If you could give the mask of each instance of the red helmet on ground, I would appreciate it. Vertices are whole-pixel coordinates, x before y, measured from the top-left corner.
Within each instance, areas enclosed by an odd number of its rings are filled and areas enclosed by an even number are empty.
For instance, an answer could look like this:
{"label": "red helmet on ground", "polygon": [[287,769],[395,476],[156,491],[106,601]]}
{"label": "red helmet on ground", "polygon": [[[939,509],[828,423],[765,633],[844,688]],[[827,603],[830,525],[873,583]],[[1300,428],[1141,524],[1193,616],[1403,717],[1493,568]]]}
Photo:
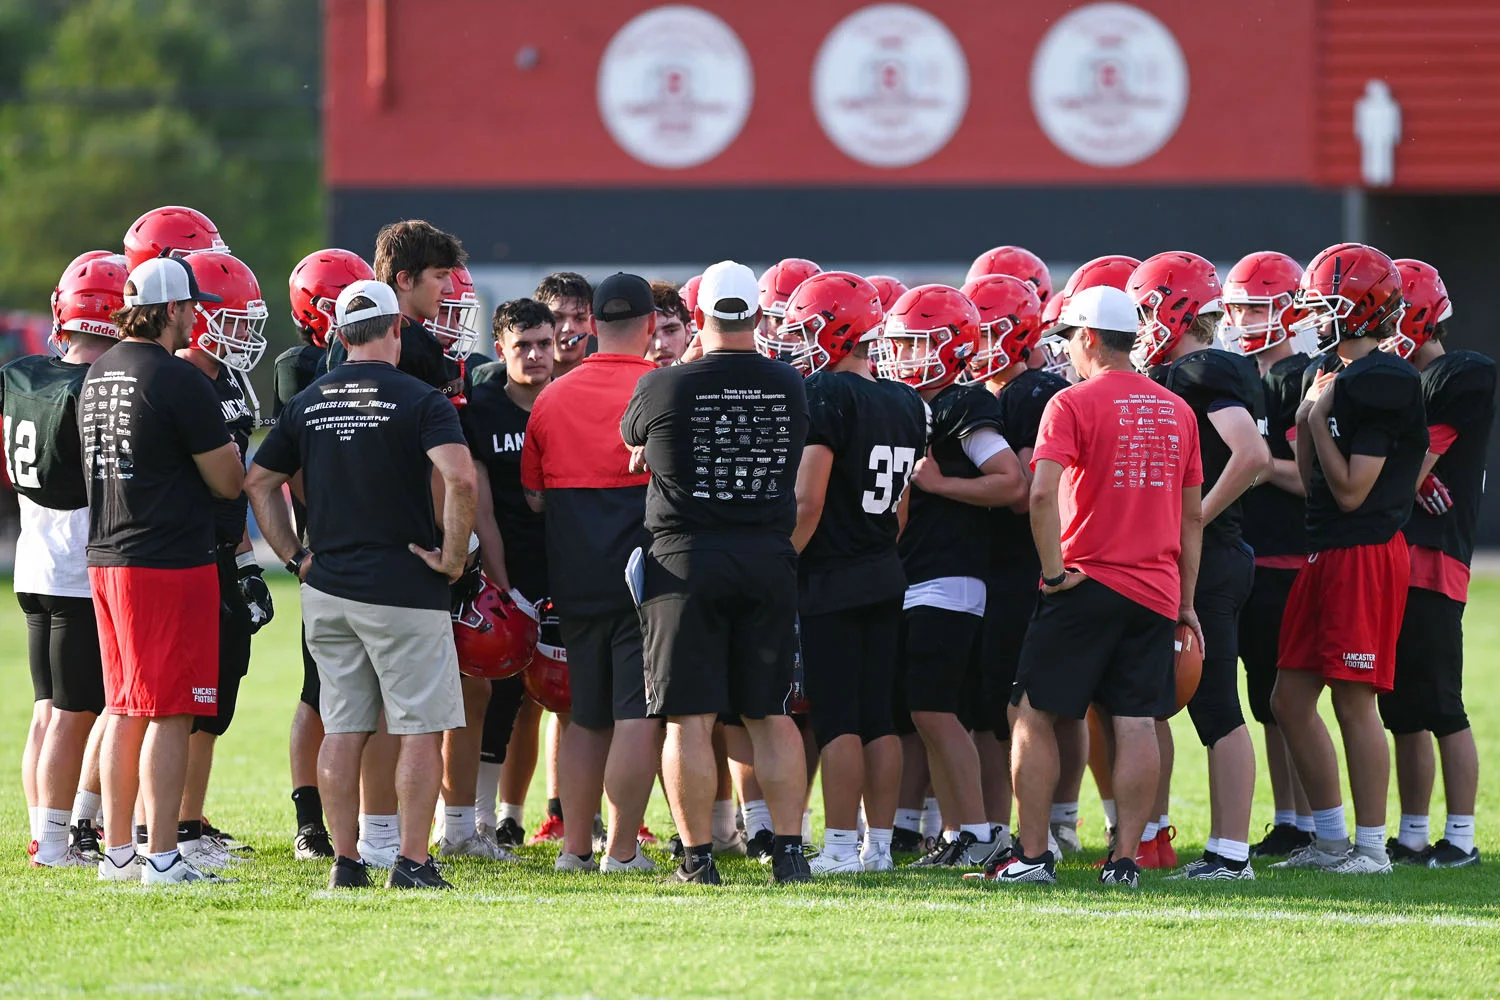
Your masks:
{"label": "red helmet on ground", "polygon": [[1296,305],[1308,311],[1306,317],[1294,326],[1294,333],[1310,328],[1317,332],[1319,350],[1328,351],[1343,339],[1377,335],[1389,319],[1396,317],[1398,325],[1403,306],[1401,274],[1393,261],[1378,249],[1360,243],[1342,243],[1324,250],[1315,257],[1305,271],[1294,299]]}
{"label": "red helmet on ground", "polygon": [[897,299],[908,291],[908,287],[900,279],[887,275],[871,275],[866,278],[876,289],[880,297],[881,306],[884,311],[888,312]]}
{"label": "red helmet on ground", "polygon": [[566,651],[561,642],[559,620],[550,598],[545,598],[536,605],[539,622],[539,638],[532,663],[522,672],[523,685],[528,695],[546,710],[559,714],[571,711],[570,678]]}
{"label": "red helmet on ground", "polygon": [[1026,280],[1032,284],[1041,302],[1045,304],[1052,295],[1053,287],[1048,268],[1038,256],[1022,247],[1006,245],[994,248],[978,256],[969,268],[965,281],[972,282],[981,277],[994,274],[1008,275]]}
{"label": "red helmet on ground", "polygon": [[201,290],[221,296],[222,302],[194,302],[195,321],[190,336],[190,346],[208,353],[224,365],[243,372],[251,371],[262,357],[267,343],[264,334],[267,310],[254,274],[241,260],[226,252],[190,253],[184,259],[191,268]]}
{"label": "red helmet on ground", "polygon": [[780,355],[807,376],[842,361],[858,343],[874,340],[879,336],[884,316],[877,290],[867,279],[852,273],[832,271],[814,275],[800,284],[787,303],[783,322],[773,342],[756,334],[757,342],[791,344],[790,353]]}
{"label": "red helmet on ground", "polygon": [[1273,251],[1258,251],[1245,256],[1230,270],[1223,283],[1223,300],[1226,305],[1235,304],[1266,309],[1266,320],[1235,325],[1226,317],[1223,328],[1225,341],[1236,341],[1244,354],[1253,355],[1284,342],[1291,336],[1291,326],[1305,316],[1305,312],[1292,304],[1303,272],[1301,265],[1285,254]]}
{"label": "red helmet on ground", "polygon": [[334,323],[334,307],[339,293],[356,280],[372,280],[375,276],[372,267],[357,254],[343,249],[331,248],[313,252],[302,259],[290,274],[289,287],[292,316],[297,326],[307,332],[315,345],[325,348]]}
{"label": "red helmet on ground", "polygon": [[176,256],[203,250],[228,251],[228,246],[222,239],[216,226],[206,215],[192,208],[180,206],[165,206],[146,212],[131,225],[124,237],[124,252],[132,270],[146,260],[167,253]]}
{"label": "red helmet on ground", "polygon": [[1222,290],[1213,265],[1203,257],[1189,252],[1169,251],[1147,258],[1132,274],[1125,290],[1135,302],[1139,319],[1139,327],[1133,359],[1140,368],[1163,363],[1200,315],[1223,313]]}
{"label": "red helmet on ground", "polygon": [[[930,284],[913,288],[900,297],[887,315],[883,332],[878,342],[877,369],[881,377],[900,381],[919,389],[942,388],[954,383],[978,348],[980,316],[973,303],[959,290],[944,285]],[[896,346],[898,341],[911,343],[904,351]]]}
{"label": "red helmet on ground", "polygon": [[53,295],[53,331],[48,343],[60,354],[64,352],[56,342],[62,333],[76,332],[119,339],[119,331],[110,314],[123,307],[123,289],[128,276],[128,263],[122,255],[104,251],[91,251],[75,259],[62,274]]}
{"label": "red helmet on ground", "polygon": [[688,313],[688,326],[690,334],[697,332],[696,319],[698,292],[702,279],[702,274],[690,278],[679,288],[679,295]]}
{"label": "red helmet on ground", "polygon": [[449,269],[449,288],[445,289],[437,315],[434,319],[424,321],[424,325],[442,345],[445,354],[453,360],[466,359],[477,344],[479,337],[477,321],[479,305],[471,275],[467,268],[461,265]]}
{"label": "red helmet on ground", "polygon": [[779,319],[784,315],[786,304],[792,293],[807,278],[822,272],[818,264],[802,258],[787,258],[774,265],[761,275],[759,282],[759,306],[766,315]]}
{"label": "red helmet on ground", "polygon": [[450,612],[461,674],[492,679],[505,679],[519,674],[532,663],[536,651],[539,633],[539,623],[507,593],[502,591],[486,578],[482,578],[481,589],[475,598]]}
{"label": "red helmet on ground", "polygon": [[1381,349],[1407,359],[1433,337],[1438,324],[1452,316],[1453,309],[1441,277],[1436,269],[1423,261],[1412,259],[1396,259],[1395,263],[1401,276],[1404,311],[1397,333],[1381,342]]}
{"label": "red helmet on ground", "polygon": [[1032,284],[1027,280],[1004,274],[992,274],[975,279],[965,284],[961,291],[973,303],[979,314],[980,332],[978,347],[968,365],[968,377],[981,382],[1018,363],[1025,361],[1041,337],[1041,303]]}

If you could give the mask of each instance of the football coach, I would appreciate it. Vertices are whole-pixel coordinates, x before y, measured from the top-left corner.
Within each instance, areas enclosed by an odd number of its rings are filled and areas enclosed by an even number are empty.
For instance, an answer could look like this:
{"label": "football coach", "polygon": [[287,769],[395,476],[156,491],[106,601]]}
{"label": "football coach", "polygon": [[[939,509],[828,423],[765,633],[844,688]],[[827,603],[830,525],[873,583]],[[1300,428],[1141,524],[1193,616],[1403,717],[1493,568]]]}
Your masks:
{"label": "football coach", "polygon": [[[466,724],[449,612],[449,584],[462,573],[474,515],[477,482],[455,408],[440,391],[399,370],[401,312],[390,285],[364,279],[346,286],[336,302],[335,317],[349,360],[312,383],[288,404],[256,455],[245,485],[264,537],[302,584],[303,628],[321,680],[320,707],[326,735],[319,754],[319,783],[336,852],[330,883],[333,888],[370,885],[356,845],[361,753],[384,712],[389,732],[401,740],[395,782],[400,806],[401,848],[386,885],[397,888],[447,888],[429,856],[428,837],[442,773],[441,734]],[[302,471],[310,550],[301,546],[281,494],[282,485]],[[430,472],[435,467],[444,484],[441,530],[434,520]]]}

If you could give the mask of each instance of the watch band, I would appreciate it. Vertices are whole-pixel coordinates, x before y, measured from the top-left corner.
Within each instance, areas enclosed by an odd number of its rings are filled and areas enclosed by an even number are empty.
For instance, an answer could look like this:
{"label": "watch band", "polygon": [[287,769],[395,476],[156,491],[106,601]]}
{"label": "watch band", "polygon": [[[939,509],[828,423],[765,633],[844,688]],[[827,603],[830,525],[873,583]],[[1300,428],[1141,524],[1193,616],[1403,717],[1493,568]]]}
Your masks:
{"label": "watch band", "polygon": [[310,553],[308,549],[304,547],[300,547],[297,551],[284,565],[288,572],[295,576],[300,576],[301,568],[302,563]]}
{"label": "watch band", "polygon": [[1055,577],[1050,577],[1043,576],[1042,581],[1045,586],[1054,587],[1059,585],[1067,579],[1067,570],[1065,569],[1062,573]]}

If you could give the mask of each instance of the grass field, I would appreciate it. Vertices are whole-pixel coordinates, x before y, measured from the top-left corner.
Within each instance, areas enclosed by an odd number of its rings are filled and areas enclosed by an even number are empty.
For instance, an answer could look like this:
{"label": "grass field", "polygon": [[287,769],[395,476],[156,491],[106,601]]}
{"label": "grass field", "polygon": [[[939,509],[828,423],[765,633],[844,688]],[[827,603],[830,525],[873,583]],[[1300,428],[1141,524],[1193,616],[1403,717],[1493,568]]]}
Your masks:
{"label": "grass field", "polygon": [[[259,638],[235,725],[222,742],[209,811],[215,822],[257,845],[259,860],[238,870],[238,884],[163,891],[98,884],[91,871],[38,872],[25,866],[25,803],[16,772],[30,706],[22,616],[9,599],[0,613],[0,670],[12,695],[0,709],[0,754],[7,769],[0,798],[0,995],[108,994],[125,996],[572,997],[734,996],[740,1000],[802,996],[914,997],[1159,995],[1492,996],[1500,991],[1500,791],[1491,769],[1480,787],[1479,822],[1485,867],[1451,872],[1400,870],[1392,877],[1342,880],[1334,876],[1262,871],[1259,881],[1198,887],[1147,874],[1137,895],[1102,889],[1087,864],[1103,850],[1098,802],[1086,780],[1083,832],[1089,855],[1064,867],[1054,890],[1008,891],[967,884],[951,874],[902,871],[777,890],[759,864],[727,862],[724,888],[673,888],[653,880],[553,874],[550,849],[528,849],[522,866],[453,863],[444,869],[459,890],[447,894],[327,893],[327,865],[291,861],[287,728],[300,683],[295,592],[277,582],[278,618]],[[1486,767],[1500,762],[1500,580],[1477,581],[1468,617],[1468,705]],[[1202,847],[1207,822],[1206,772],[1190,725],[1181,717],[1172,815],[1183,860]],[[648,820],[659,833],[671,828],[659,793]],[[1258,787],[1256,824],[1270,819],[1269,788]],[[527,819],[532,826],[542,804],[539,772]],[[1432,821],[1440,832],[1444,810],[1439,790]]]}

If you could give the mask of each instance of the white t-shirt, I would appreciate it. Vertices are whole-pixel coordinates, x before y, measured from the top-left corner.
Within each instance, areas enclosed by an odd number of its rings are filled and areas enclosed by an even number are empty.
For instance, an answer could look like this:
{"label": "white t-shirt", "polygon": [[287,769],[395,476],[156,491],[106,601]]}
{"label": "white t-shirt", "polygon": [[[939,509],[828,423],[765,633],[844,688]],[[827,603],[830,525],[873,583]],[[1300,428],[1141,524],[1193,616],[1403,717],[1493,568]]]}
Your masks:
{"label": "white t-shirt", "polygon": [[87,547],[89,535],[89,509],[61,510],[43,507],[23,496],[18,496],[21,528],[15,549],[14,592],[63,597],[91,598],[91,590],[87,573]]}

